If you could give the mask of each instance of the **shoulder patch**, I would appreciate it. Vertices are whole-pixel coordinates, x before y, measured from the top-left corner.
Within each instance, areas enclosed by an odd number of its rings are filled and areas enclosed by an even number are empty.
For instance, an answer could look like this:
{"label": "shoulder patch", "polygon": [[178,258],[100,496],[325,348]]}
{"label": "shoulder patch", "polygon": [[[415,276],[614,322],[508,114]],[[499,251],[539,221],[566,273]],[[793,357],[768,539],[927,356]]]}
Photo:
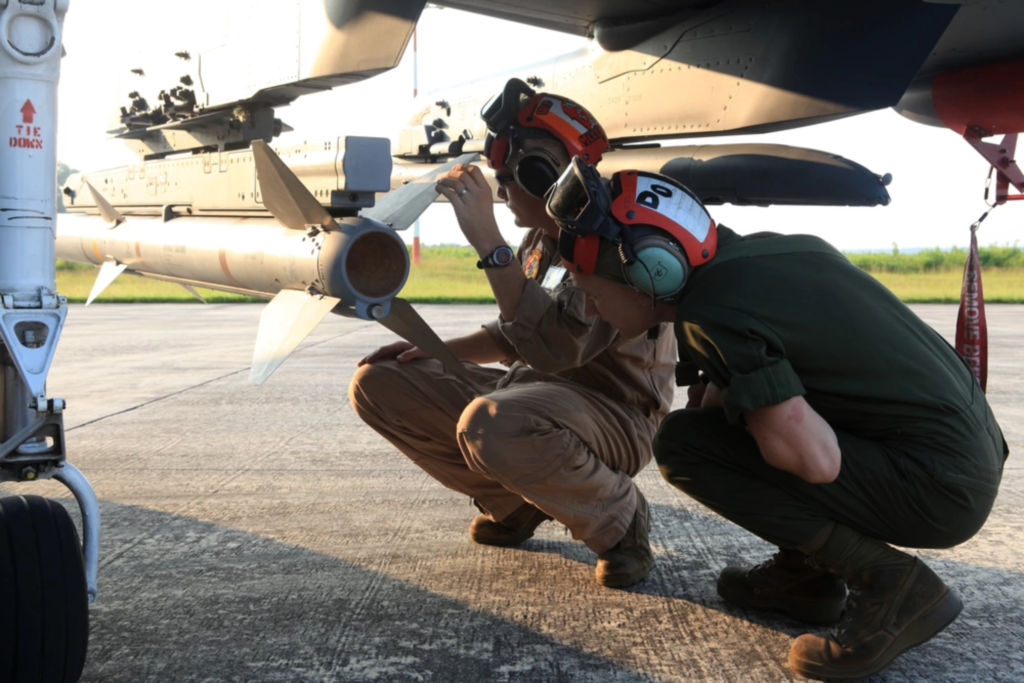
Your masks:
{"label": "shoulder patch", "polygon": [[539,248],[536,248],[530,251],[523,265],[523,271],[525,276],[529,279],[536,279],[540,266],[543,251]]}

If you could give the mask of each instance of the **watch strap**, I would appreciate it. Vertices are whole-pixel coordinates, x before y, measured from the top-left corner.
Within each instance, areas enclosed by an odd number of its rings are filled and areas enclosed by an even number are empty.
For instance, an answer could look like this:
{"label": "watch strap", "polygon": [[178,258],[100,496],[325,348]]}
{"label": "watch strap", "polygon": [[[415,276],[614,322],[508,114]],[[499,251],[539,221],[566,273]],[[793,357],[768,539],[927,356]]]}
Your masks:
{"label": "watch strap", "polygon": [[515,253],[513,249],[506,245],[501,245],[496,247],[488,254],[477,262],[477,267],[481,269],[505,267],[511,264],[515,258]]}

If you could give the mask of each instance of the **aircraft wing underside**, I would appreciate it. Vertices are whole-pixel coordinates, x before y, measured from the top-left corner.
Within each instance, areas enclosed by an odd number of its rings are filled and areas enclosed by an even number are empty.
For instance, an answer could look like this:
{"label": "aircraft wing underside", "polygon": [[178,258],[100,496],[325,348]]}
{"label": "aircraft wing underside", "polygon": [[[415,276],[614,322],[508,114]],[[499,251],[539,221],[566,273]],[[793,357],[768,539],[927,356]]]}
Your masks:
{"label": "aircraft wing underside", "polygon": [[[653,133],[678,136],[775,130],[893,106],[927,123],[939,124],[930,100],[932,77],[942,72],[1024,58],[1024,5],[990,0],[937,1],[919,0],[687,0],[623,3],[606,0],[515,0],[500,3],[483,0],[452,0],[441,5],[569,33],[592,36],[604,52],[594,59],[592,82],[573,77],[581,85],[580,101],[608,101],[609,112],[595,112],[613,138],[642,139]],[[615,110],[645,110],[643,127],[614,120]],[[629,96],[605,97],[617,82],[629,82]],[[568,82],[545,85],[566,95]],[[665,102],[663,116],[657,115],[657,99]],[[670,79],[665,73],[673,68],[679,72]]]}
{"label": "aircraft wing underside", "polygon": [[646,0],[642,2],[623,3],[616,0],[558,0],[551,2],[544,0],[513,0],[509,2],[493,2],[485,0],[457,0],[433,3],[444,6],[543,28],[583,36],[594,35],[597,26],[630,25],[636,26],[660,22],[663,27],[666,18],[679,19],[696,14],[709,7],[720,3],[715,0]]}

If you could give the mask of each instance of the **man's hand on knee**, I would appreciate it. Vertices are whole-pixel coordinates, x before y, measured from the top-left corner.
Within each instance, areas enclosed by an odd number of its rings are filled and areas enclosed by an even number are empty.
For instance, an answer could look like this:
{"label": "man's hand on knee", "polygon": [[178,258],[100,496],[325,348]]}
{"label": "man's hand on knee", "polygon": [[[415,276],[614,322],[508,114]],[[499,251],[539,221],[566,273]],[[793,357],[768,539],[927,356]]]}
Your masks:
{"label": "man's hand on knee", "polygon": [[404,340],[400,340],[377,349],[358,361],[357,365],[360,366],[386,360],[395,360],[402,363],[421,358],[430,357],[418,347]]}

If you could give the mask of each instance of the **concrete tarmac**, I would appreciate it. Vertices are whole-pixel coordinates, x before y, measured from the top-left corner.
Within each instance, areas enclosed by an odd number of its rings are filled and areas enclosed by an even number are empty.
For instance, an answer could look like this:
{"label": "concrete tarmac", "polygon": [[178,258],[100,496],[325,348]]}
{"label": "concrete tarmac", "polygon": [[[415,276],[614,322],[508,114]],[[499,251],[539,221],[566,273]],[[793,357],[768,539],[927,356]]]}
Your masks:
{"label": "concrete tarmac", "polygon": [[[440,486],[357,419],[347,402],[346,388],[358,358],[394,337],[376,323],[331,317],[320,326],[262,387],[248,385],[247,376],[261,305],[72,305],[49,376],[48,395],[65,398],[69,459],[90,479],[100,499],[102,530],[98,601],[90,606],[91,634],[83,681],[794,681],[785,663],[790,640],[807,628],[790,619],[731,607],[714,592],[717,573],[728,563],[763,560],[773,548],[704,508],[664,482],[652,464],[637,477],[652,507],[652,542],[657,564],[647,581],[630,590],[603,589],[592,579],[596,556],[551,521],[519,549],[484,548],[469,541],[467,527],[476,510],[467,498]],[[1018,454],[1024,440],[1024,306],[989,305],[990,364],[989,395],[1012,450],[998,499],[986,526],[971,540],[953,549],[918,552],[965,599],[963,614],[938,637],[898,658],[876,681],[1024,681],[1024,517],[1024,478]],[[429,305],[417,307],[442,336],[465,333],[497,313],[493,306]],[[948,338],[954,327],[956,306],[928,305],[914,308]],[[0,494],[31,493],[73,500],[57,482],[0,485]]]}

